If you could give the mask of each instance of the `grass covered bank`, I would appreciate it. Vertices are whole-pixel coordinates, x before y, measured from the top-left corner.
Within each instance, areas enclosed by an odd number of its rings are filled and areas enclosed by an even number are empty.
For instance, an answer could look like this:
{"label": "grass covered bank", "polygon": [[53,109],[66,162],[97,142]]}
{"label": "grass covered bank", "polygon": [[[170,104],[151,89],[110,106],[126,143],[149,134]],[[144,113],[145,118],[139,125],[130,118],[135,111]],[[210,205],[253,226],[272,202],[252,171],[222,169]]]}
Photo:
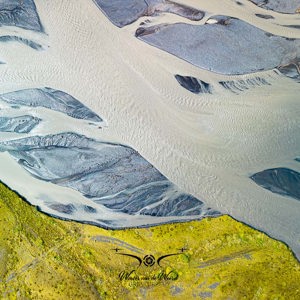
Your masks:
{"label": "grass covered bank", "polygon": [[[286,245],[270,238],[266,235],[232,219],[228,216],[184,223],[170,224],[150,228],[119,230],[107,230],[93,226],[55,219],[39,212],[4,185],[0,183],[0,299],[190,299],[197,298],[230,299],[300,299],[300,265]],[[158,266],[158,259],[168,254],[177,254],[161,259]],[[142,260],[141,265],[138,259],[123,254],[135,255]]]}

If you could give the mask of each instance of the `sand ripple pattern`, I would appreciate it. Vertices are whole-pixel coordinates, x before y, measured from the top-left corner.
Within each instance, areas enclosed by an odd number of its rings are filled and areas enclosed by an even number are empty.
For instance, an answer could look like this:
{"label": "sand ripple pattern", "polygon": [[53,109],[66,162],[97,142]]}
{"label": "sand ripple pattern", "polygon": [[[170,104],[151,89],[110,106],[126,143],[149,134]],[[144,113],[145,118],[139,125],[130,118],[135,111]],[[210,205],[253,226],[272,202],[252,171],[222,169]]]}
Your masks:
{"label": "sand ripple pattern", "polygon": [[[39,89],[46,87],[71,95],[104,120],[100,122],[76,118],[55,109],[50,96],[46,102],[52,107],[19,105],[0,100],[0,114],[5,124],[19,122],[24,115],[42,120],[29,132],[1,131],[0,144],[37,138],[49,142],[49,148],[32,149],[33,144],[26,150],[8,149],[0,153],[0,178],[7,184],[45,212],[56,216],[85,222],[93,216],[102,216],[94,220],[97,225],[116,228],[121,223],[123,227],[151,225],[189,219],[185,200],[175,202],[165,200],[140,207],[133,194],[149,200],[146,190],[153,192],[155,185],[170,196],[179,192],[199,199],[214,211],[224,212],[289,244],[300,258],[300,203],[283,189],[293,176],[287,172],[265,173],[262,179],[272,179],[268,185],[257,185],[250,177],[261,172],[282,168],[300,173],[300,164],[294,159],[299,157],[300,141],[299,120],[299,15],[292,13],[278,13],[282,7],[267,10],[247,0],[223,0],[221,7],[219,0],[153,1],[52,0],[48,1],[35,1],[35,8],[43,27],[43,32],[4,24],[0,29],[2,40],[0,54],[0,77],[2,95],[19,91]],[[58,174],[56,169],[46,167],[41,163],[53,155],[60,157],[60,165],[69,152],[61,147],[57,148],[53,140],[62,132],[74,140],[92,140],[94,146],[87,149],[70,147],[71,158],[86,158],[96,175],[99,158],[94,147],[113,145],[117,149],[131,149],[127,162],[132,168],[139,155],[152,166],[169,181],[151,179],[138,187],[128,178],[126,189],[109,192],[93,186],[88,179],[94,177],[83,166],[77,170],[68,167],[70,173]],[[34,41],[47,51],[37,51],[23,43]],[[155,47],[143,42],[143,38],[160,42]],[[182,209],[186,216],[173,216]],[[195,53],[202,53],[194,64]],[[167,46],[175,50],[172,56],[168,51]],[[127,10],[133,2],[136,10]],[[17,1],[0,1],[6,5]],[[168,211],[170,216],[157,216]],[[117,156],[125,162],[125,156]],[[78,176],[81,170],[85,177]]]}

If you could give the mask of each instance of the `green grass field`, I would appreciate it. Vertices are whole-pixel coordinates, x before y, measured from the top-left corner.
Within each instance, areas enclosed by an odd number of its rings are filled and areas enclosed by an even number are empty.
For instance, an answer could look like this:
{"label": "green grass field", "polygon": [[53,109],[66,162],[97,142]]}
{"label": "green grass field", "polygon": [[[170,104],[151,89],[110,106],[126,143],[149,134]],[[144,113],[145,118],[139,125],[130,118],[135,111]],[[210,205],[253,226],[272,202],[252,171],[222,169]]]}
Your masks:
{"label": "green grass field", "polygon": [[[143,229],[107,230],[92,226],[55,219],[39,212],[2,184],[0,184],[0,299],[189,299],[300,299],[300,265],[286,245],[227,216],[190,222],[165,225]],[[134,255],[142,259],[147,255],[153,255],[152,266],[139,263],[138,259],[119,253]],[[157,258],[169,254],[178,254],[160,259],[160,267],[157,263]]]}

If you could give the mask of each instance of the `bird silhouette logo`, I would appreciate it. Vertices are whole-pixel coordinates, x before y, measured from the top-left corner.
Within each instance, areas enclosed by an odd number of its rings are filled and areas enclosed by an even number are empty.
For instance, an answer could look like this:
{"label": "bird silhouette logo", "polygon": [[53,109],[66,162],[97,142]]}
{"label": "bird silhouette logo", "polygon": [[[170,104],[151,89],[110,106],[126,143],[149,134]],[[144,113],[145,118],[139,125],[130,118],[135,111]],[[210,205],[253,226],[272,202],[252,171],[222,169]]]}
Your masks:
{"label": "bird silhouette logo", "polygon": [[143,264],[147,267],[151,267],[155,265],[156,264],[161,267],[162,267],[161,264],[164,259],[168,257],[180,255],[184,253],[184,252],[189,249],[182,247],[184,248],[178,249],[181,252],[167,254],[165,255],[160,256],[156,259],[153,254],[148,254],[143,257],[142,258],[136,255],[127,253],[121,253],[119,252],[124,250],[119,248],[112,249],[110,249],[115,251],[115,254],[125,256],[130,257],[138,261],[138,267],[139,267]]}

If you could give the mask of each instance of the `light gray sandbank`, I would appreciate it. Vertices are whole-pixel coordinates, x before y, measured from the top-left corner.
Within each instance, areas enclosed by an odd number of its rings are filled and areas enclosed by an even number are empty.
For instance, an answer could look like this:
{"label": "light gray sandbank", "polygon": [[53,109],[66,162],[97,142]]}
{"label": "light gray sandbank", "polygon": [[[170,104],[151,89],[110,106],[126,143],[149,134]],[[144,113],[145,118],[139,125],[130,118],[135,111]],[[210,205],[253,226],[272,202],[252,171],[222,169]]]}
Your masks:
{"label": "light gray sandbank", "polygon": [[43,50],[43,46],[37,43],[27,39],[17,36],[11,36],[7,35],[5,36],[0,36],[0,42],[10,42],[14,41],[22,43],[38,51]]}
{"label": "light gray sandbank", "polygon": [[28,115],[23,115],[25,116],[11,117],[1,117],[0,115],[0,132],[9,132],[24,133],[28,133],[34,128],[41,122],[41,119]]}
{"label": "light gray sandbank", "polygon": [[33,0],[0,0],[0,26],[15,26],[26,29],[36,31],[43,32],[44,30],[39,18],[35,4]]}
{"label": "light gray sandbank", "polygon": [[300,0],[249,0],[260,7],[282,13],[288,13],[293,14],[299,12],[300,14]]}
{"label": "light gray sandbank", "polygon": [[21,90],[8,93],[0,95],[0,101],[4,101],[12,106],[16,106],[23,107],[21,106],[36,107],[44,107],[53,110],[61,112],[71,117],[78,119],[82,119],[97,122],[103,121],[100,117],[79,101],[70,95],[62,91],[57,90],[46,87],[45,88],[29,89]]}
{"label": "light gray sandbank", "polygon": [[265,70],[269,70],[288,63],[294,59],[296,55],[300,56],[300,39],[290,39],[273,35],[241,20],[225,16],[215,16],[211,18],[218,22],[214,24],[194,25],[182,23],[157,25],[149,27],[141,27],[137,29],[136,36],[140,39],[154,46],[189,62],[198,67],[215,72],[228,75],[232,75],[245,74]]}
{"label": "light gray sandbank", "polygon": [[286,168],[275,168],[273,169],[268,169],[257,173],[251,176],[252,180],[262,187],[274,193],[280,194],[280,195],[293,197],[295,199],[300,200],[300,173],[290,169]]}
{"label": "light gray sandbank", "polygon": [[175,75],[175,78],[180,85],[184,88],[188,90],[193,93],[198,94],[203,93],[207,93],[211,94],[212,92],[212,87],[210,84],[203,81],[194,77],[188,76],[177,75],[179,74]]}
{"label": "light gray sandbank", "polygon": [[257,17],[265,19],[273,19],[275,18],[271,15],[263,14],[255,14]]}
{"label": "light gray sandbank", "polygon": [[143,16],[150,16],[154,15],[158,13],[171,13],[176,14],[189,19],[197,21],[202,19],[205,13],[196,9],[185,5],[170,1],[166,0],[116,0],[112,1],[108,0],[93,0],[96,4],[101,10],[109,19],[113,24],[119,27],[122,27],[134,22],[138,19]]}
{"label": "light gray sandbank", "polygon": [[[185,193],[172,183],[153,166],[142,157],[138,152],[131,148],[123,145],[97,141],[75,133],[63,133],[55,135],[37,136],[4,142],[0,143],[0,151],[8,151],[18,162],[24,168],[33,176],[41,180],[76,190],[91,200],[93,204],[85,208],[85,213],[92,215],[91,221],[95,219],[95,215],[102,222],[108,222],[101,219],[96,206],[101,205],[115,212],[120,212],[130,215],[139,215],[161,217],[174,217],[175,222],[177,217],[188,216],[198,219],[207,216],[219,215],[219,213],[205,206],[203,202],[190,195]],[[83,209],[75,203],[62,204],[58,202],[48,201],[47,206],[53,210],[53,215],[57,211],[68,218],[77,210]]]}
{"label": "light gray sandbank", "polygon": [[279,71],[286,76],[291,78],[299,82],[300,82],[300,56],[298,56],[287,63],[280,66],[278,68]]}

